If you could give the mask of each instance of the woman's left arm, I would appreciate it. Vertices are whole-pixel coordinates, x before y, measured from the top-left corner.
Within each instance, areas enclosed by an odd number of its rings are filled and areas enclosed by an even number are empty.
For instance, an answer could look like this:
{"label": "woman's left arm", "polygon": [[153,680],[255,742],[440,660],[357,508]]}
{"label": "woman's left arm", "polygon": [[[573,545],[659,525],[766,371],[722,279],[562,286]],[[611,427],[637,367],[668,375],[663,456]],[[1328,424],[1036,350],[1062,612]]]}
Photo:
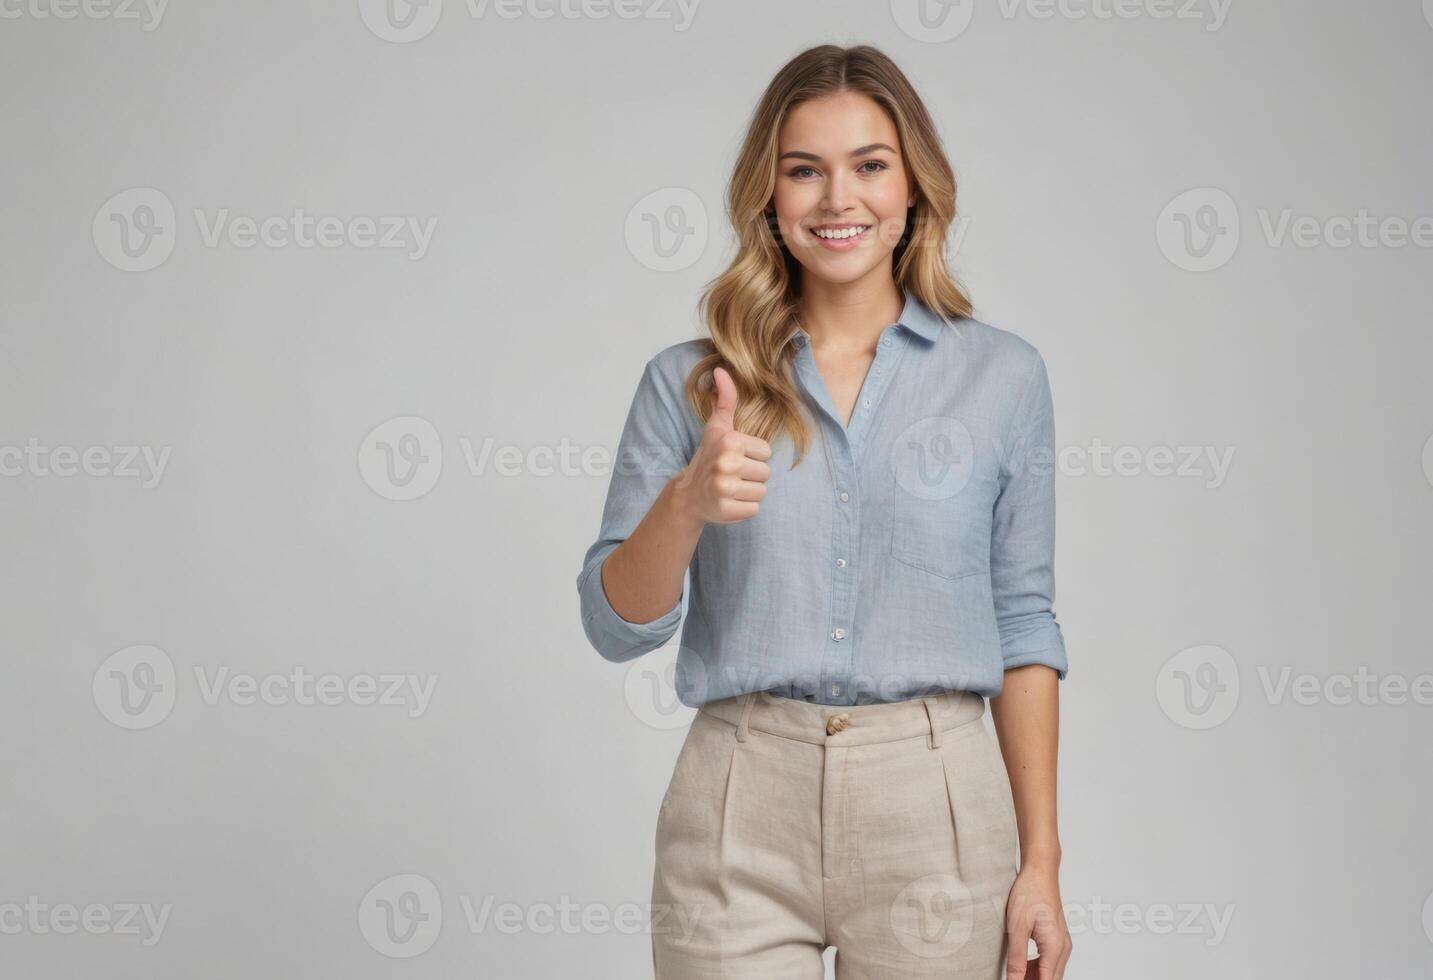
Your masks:
{"label": "woman's left arm", "polygon": [[[1072,946],[1063,911],[1058,879],[1061,854],[1056,815],[1056,785],[1058,742],[1058,674],[1048,666],[1033,664],[1005,671],[1002,693],[990,700],[991,715],[1009,777],[1017,818],[1021,857],[1019,871],[1007,902],[1006,925],[1009,942],[1007,980],[1061,980]],[[1040,956],[1025,963],[1029,939],[1034,938]]]}
{"label": "woman's left arm", "polygon": [[[1015,805],[1021,854],[1020,868],[1007,902],[1007,980],[1061,980],[1072,948],[1059,893],[1058,874],[1061,852],[1056,823],[1056,774],[1058,731],[1058,687],[1068,669],[1062,632],[1053,610],[1054,578],[1056,458],[1053,399],[1043,359],[1036,351],[1014,412],[1002,463],[1002,486],[994,505],[991,544],[991,580],[1004,669],[1002,692],[989,702]],[[1034,938],[1040,955],[1034,960],[1025,960],[1029,939]]]}

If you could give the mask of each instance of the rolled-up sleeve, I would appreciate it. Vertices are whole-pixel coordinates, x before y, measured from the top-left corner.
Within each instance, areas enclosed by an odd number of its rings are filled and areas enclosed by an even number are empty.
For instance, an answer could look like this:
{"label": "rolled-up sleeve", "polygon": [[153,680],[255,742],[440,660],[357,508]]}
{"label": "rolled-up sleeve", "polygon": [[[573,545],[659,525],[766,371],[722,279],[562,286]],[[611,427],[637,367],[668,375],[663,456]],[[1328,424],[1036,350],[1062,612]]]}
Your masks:
{"label": "rolled-up sleeve", "polygon": [[1064,639],[1053,609],[1055,593],[1054,565],[1056,504],[1055,495],[1056,461],[1053,404],[1044,358],[1035,351],[1034,362],[1015,411],[1002,474],[1002,485],[994,506],[991,545],[991,584],[1005,670],[1036,663],[1052,667],[1063,681],[1068,670]]}
{"label": "rolled-up sleeve", "polygon": [[664,645],[677,631],[689,590],[690,574],[684,576],[682,594],[670,610],[646,623],[634,623],[622,618],[612,607],[602,583],[602,567],[606,559],[637,527],[667,482],[690,460],[689,441],[675,420],[683,405],[682,380],[661,371],[655,358],[647,362],[630,406],[614,462],[597,540],[587,550],[576,580],[583,630],[594,649],[608,661],[623,663]]}

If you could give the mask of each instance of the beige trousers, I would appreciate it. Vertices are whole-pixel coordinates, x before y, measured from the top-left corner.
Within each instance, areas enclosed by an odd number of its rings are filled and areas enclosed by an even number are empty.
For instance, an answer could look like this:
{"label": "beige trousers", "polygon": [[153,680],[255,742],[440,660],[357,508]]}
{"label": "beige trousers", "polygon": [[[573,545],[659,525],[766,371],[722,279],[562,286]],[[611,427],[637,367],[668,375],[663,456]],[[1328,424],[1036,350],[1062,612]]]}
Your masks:
{"label": "beige trousers", "polygon": [[997,742],[985,729],[983,697],[958,691],[910,701],[836,707],[758,693],[708,703],[694,716],[659,811],[650,921],[656,979],[822,980],[824,948],[834,945],[837,980],[932,978],[1000,980],[1005,954],[1004,910],[1016,872],[1018,838],[1011,789]]}

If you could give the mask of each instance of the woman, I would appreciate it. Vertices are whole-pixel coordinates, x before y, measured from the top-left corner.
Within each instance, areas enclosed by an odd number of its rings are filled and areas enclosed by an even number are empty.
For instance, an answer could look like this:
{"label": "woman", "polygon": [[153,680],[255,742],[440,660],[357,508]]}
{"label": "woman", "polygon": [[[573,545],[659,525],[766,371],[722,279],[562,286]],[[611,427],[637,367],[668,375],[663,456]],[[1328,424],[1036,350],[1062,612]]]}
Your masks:
{"label": "woman", "polygon": [[[823,950],[835,945],[837,977],[1061,978],[1071,947],[1059,896],[1055,794],[1059,681],[1067,673],[1063,639],[1053,611],[1054,485],[1052,400],[1042,355],[1020,337],[980,322],[944,264],[944,237],[955,216],[955,180],[926,109],[899,68],[875,48],[820,46],[800,54],[777,73],[756,109],[731,181],[728,204],[741,244],[733,262],[702,298],[711,337],[669,346],[647,362],[627,418],[598,536],[577,578],[585,634],[606,660],[626,662],[666,643],[688,607],[678,656],[677,695],[696,712],[658,815],[651,921],[657,977],[821,978]],[[998,746],[981,721],[989,697]]]}

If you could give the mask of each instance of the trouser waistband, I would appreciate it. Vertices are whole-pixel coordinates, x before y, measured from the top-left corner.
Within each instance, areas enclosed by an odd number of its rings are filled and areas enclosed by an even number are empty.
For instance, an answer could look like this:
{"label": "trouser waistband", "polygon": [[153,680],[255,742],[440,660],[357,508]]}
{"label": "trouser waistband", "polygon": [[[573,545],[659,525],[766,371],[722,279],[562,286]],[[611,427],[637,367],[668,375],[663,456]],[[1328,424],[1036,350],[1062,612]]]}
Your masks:
{"label": "trouser waistband", "polygon": [[935,695],[902,701],[844,706],[824,705],[757,691],[706,703],[699,710],[734,725],[738,741],[745,741],[749,731],[754,730],[820,745],[858,745],[911,738],[926,734],[930,747],[939,747],[941,733],[982,718],[985,710],[985,698],[970,691],[948,691]]}

